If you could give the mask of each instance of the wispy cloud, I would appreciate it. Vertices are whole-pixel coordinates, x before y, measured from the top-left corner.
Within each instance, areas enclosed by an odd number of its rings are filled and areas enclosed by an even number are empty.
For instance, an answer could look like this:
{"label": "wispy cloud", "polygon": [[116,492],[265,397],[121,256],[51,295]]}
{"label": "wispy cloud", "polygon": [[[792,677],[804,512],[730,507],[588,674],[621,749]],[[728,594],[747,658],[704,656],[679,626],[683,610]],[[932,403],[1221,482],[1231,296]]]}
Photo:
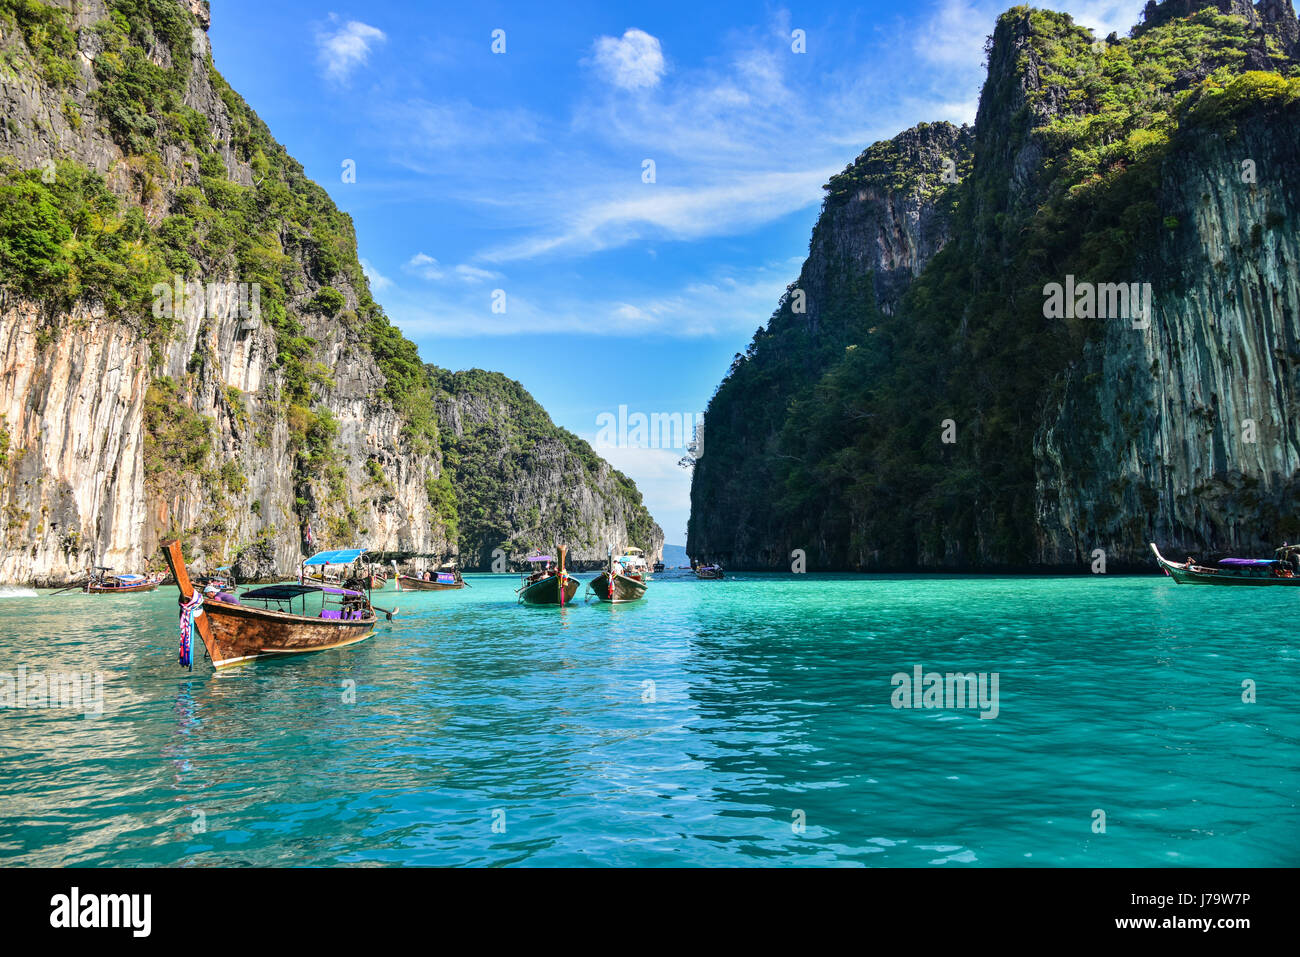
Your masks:
{"label": "wispy cloud", "polygon": [[624,90],[638,90],[656,86],[665,72],[665,62],[660,42],[657,38],[639,29],[632,28],[625,31],[621,38],[606,36],[599,37],[594,44],[593,60],[598,70],[607,81]]}
{"label": "wispy cloud", "polygon": [[403,266],[403,271],[427,280],[434,281],[441,280],[445,274],[437,259],[422,252],[419,252],[411,257]]}
{"label": "wispy cloud", "polygon": [[360,258],[360,264],[364,273],[368,280],[373,292],[383,292],[391,288],[393,284],[391,279],[381,274],[377,268],[365,258]]}
{"label": "wispy cloud", "polygon": [[557,209],[558,230],[538,233],[483,253],[483,260],[498,263],[531,258],[552,253],[591,253],[642,238],[696,239],[743,231],[808,205],[820,196],[820,185],[839,168],[838,164],[811,170],[759,172],[729,176],[726,181],[683,187],[639,183],[630,190],[612,191],[603,198],[590,197],[572,210]]}
{"label": "wispy cloud", "polygon": [[455,273],[461,280],[471,283],[478,283],[493,280],[498,280],[503,278],[501,273],[467,264],[460,264],[455,267]]}
{"label": "wispy cloud", "polygon": [[355,20],[340,24],[336,15],[330,14],[330,20],[334,27],[321,29],[317,34],[318,60],[327,77],[336,82],[346,82],[356,68],[365,64],[373,47],[386,41],[387,35],[376,27]]}
{"label": "wispy cloud", "polygon": [[695,280],[648,295],[602,298],[564,288],[554,289],[541,282],[524,285],[506,284],[506,312],[492,312],[492,296],[484,285],[447,286],[436,310],[429,309],[427,297],[394,290],[387,303],[389,314],[412,336],[452,338],[513,335],[542,328],[610,337],[665,336],[684,338],[751,332],[768,317],[798,268],[798,259],[756,265],[742,271],[721,270],[703,280]]}

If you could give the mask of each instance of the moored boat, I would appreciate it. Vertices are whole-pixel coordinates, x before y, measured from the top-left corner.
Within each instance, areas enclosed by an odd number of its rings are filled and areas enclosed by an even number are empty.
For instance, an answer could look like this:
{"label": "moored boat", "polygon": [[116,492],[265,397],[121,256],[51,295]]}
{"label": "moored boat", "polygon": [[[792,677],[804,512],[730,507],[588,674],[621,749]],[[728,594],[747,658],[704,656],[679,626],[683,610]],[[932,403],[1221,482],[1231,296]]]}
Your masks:
{"label": "moored boat", "polygon": [[645,559],[645,554],[642,549],[629,545],[616,560],[622,568],[624,574],[629,577],[645,580],[650,575],[650,569]]}
{"label": "moored boat", "polygon": [[550,556],[538,555],[526,559],[536,567],[544,562],[548,564],[527,576],[516,593],[519,603],[543,605],[563,605],[571,603],[581,583],[577,579],[567,575],[565,564],[567,549],[564,545],[558,548],[558,567],[553,567],[549,564],[555,560]]}
{"label": "moored boat", "polygon": [[1300,577],[1296,573],[1294,547],[1284,545],[1277,550],[1278,559],[1262,559],[1225,558],[1211,564],[1202,564],[1189,556],[1185,562],[1175,562],[1165,558],[1154,543],[1149,544],[1161,569],[1179,584],[1236,585],[1249,586],[1300,585]]}
{"label": "moored boat", "polygon": [[125,594],[154,591],[159,585],[158,578],[137,574],[113,575],[111,567],[95,566],[89,570],[84,592],[91,594]]}
{"label": "moored boat", "polygon": [[175,578],[180,597],[181,617],[181,666],[193,668],[192,638],[196,630],[215,669],[258,658],[322,651],[347,646],[371,637],[378,618],[366,592],[311,583],[288,583],[255,588],[237,596],[227,592],[216,592],[204,597],[190,580],[178,540],[164,547],[164,557]]}
{"label": "moored boat", "polygon": [[623,563],[623,558],[615,559],[611,548],[607,568],[587,585],[588,593],[603,602],[612,603],[626,603],[643,599],[648,587],[644,577],[640,575],[629,574],[629,569]]}
{"label": "moored boat", "polygon": [[463,588],[467,585],[456,565],[450,561],[442,565],[434,572],[426,572],[421,576],[403,574],[397,576],[397,590],[428,590],[432,591],[451,590]]}
{"label": "moored boat", "polygon": [[720,580],[724,577],[721,565],[715,564],[702,564],[694,566],[693,570],[697,578],[703,580]]}

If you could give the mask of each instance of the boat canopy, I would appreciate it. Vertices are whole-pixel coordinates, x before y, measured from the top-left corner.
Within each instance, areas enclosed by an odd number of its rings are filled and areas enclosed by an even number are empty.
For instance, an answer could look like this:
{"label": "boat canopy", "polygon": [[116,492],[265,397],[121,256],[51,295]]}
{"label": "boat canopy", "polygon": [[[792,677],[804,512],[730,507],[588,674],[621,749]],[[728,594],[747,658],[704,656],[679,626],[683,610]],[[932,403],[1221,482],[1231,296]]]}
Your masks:
{"label": "boat canopy", "polygon": [[536,556],[530,556],[525,560],[529,562],[533,562],[554,561],[553,557],[548,555],[540,555]]}
{"label": "boat canopy", "polygon": [[265,586],[246,591],[239,598],[244,599],[287,600],[313,593],[322,593],[352,597],[362,597],[363,593],[347,589],[331,587],[323,587],[306,584],[294,584],[290,583]]}
{"label": "boat canopy", "polygon": [[351,564],[365,553],[365,549],[344,549],[342,550],[333,550],[320,552],[305,560],[303,564],[311,566],[336,564],[341,565]]}
{"label": "boat canopy", "polygon": [[1233,567],[1256,567],[1269,566],[1278,564],[1277,560],[1263,559],[1231,558],[1219,559],[1218,564]]}

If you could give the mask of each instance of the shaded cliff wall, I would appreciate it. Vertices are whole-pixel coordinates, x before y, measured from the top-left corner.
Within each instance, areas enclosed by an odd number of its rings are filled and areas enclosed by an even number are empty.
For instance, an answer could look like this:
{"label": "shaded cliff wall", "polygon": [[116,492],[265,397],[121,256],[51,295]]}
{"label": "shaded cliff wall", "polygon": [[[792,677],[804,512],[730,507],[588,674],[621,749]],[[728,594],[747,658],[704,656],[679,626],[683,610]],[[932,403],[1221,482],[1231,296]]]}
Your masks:
{"label": "shaded cliff wall", "polygon": [[[1035,447],[1039,468],[1041,558],[1049,563],[1081,562],[1096,548],[1136,561],[1146,560],[1141,546],[1154,539],[1178,555],[1212,549],[1264,555],[1283,539],[1294,541],[1300,533],[1300,424],[1296,420],[1300,331],[1300,236],[1295,227],[1300,208],[1296,174],[1300,172],[1300,111],[1294,105],[1254,108],[1229,125],[1209,124],[1190,127],[1162,165],[1158,215],[1173,224],[1139,259],[1135,274],[1157,277],[1149,329],[1112,321],[1066,374],[1058,403],[1048,407]],[[1246,160],[1254,165],[1253,181],[1243,181]]]}
{"label": "shaded cliff wall", "polygon": [[789,509],[781,502],[789,476],[781,435],[792,403],[843,356],[846,346],[869,340],[879,322],[897,312],[904,291],[946,241],[950,232],[953,189],[970,167],[973,136],[969,128],[925,123],[864,151],[853,164],[827,184],[828,195],[810,241],[809,256],[766,327],[759,328],[745,354],[737,354],[728,375],[711,400],[706,419],[706,450],[693,469],[687,552],[695,559],[724,559],[758,567],[780,567],[788,563],[790,547],[809,548],[817,530],[791,536]]}

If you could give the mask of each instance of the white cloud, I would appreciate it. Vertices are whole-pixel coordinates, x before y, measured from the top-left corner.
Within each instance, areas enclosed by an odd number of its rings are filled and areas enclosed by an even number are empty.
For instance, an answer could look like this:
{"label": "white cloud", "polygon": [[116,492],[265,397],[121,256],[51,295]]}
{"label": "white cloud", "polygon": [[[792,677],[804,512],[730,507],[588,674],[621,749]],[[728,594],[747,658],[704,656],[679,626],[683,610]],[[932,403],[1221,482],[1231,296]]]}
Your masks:
{"label": "white cloud", "polygon": [[378,292],[382,292],[392,286],[392,280],[382,275],[376,267],[366,259],[362,257],[360,264],[366,277],[373,291]]}
{"label": "white cloud", "polygon": [[441,280],[445,274],[437,259],[420,252],[413,256],[402,266],[403,270],[427,280],[434,281]]}
{"label": "white cloud", "polygon": [[459,278],[466,282],[476,283],[491,280],[498,280],[504,277],[500,273],[466,264],[460,264],[455,267],[455,271]]}
{"label": "white cloud", "polygon": [[588,253],[620,245],[636,239],[657,236],[688,240],[740,232],[809,205],[820,198],[820,188],[828,176],[840,170],[838,164],[811,170],[760,172],[730,175],[724,182],[711,182],[691,187],[645,185],[631,192],[624,190],[600,198],[592,197],[574,209],[556,211],[559,230],[531,235],[522,240],[482,253],[482,258],[491,262],[508,262],[553,253]]}
{"label": "white cloud", "polygon": [[[750,333],[770,316],[789,282],[797,276],[800,256],[748,268],[743,272],[721,271],[702,281],[689,281],[677,288],[635,297],[604,299],[536,286],[509,289],[506,313],[492,313],[489,291],[481,286],[448,286],[435,311],[429,308],[427,295],[392,295],[384,304],[394,321],[412,338],[436,337],[453,338],[512,335],[541,329],[607,337],[663,336],[690,338],[720,334]],[[443,273],[428,256],[423,268],[436,268],[440,279]]]}
{"label": "white cloud", "polygon": [[665,63],[660,43],[657,38],[641,30],[633,28],[625,31],[621,38],[606,36],[599,37],[594,43],[594,63],[609,82],[623,89],[635,90],[657,86],[665,71]]}
{"label": "white cloud", "polygon": [[[317,33],[318,59],[327,76],[338,83],[346,81],[354,69],[365,64],[373,47],[386,41],[386,35],[382,30],[359,21],[349,21],[332,30],[322,30]],[[337,17],[331,14],[331,21],[337,24]]]}

